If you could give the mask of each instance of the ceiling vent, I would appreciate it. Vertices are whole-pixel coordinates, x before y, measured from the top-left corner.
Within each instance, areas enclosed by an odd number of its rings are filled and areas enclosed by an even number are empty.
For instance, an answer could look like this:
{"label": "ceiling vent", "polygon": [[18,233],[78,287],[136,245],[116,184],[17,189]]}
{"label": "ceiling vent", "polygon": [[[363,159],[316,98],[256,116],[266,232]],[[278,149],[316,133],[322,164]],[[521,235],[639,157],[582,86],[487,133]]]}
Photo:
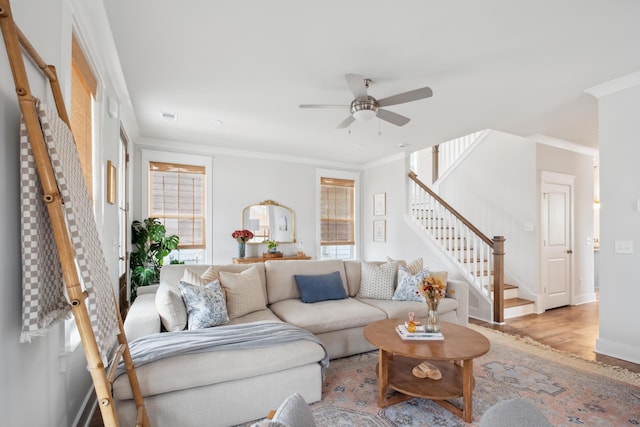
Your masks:
{"label": "ceiling vent", "polygon": [[165,121],[177,123],[177,114],[173,113],[165,112],[161,112],[161,118]]}

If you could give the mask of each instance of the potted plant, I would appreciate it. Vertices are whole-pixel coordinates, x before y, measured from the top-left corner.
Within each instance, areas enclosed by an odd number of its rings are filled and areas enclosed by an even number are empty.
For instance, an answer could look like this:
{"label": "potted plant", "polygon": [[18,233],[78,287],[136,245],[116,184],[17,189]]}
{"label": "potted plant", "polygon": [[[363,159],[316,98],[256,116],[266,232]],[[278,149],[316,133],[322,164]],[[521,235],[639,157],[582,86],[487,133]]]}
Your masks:
{"label": "potted plant", "polygon": [[142,221],[133,221],[131,228],[133,250],[130,257],[131,285],[131,302],[135,299],[138,287],[156,283],[159,281],[160,270],[164,262],[164,258],[177,248],[179,243],[179,237],[176,235],[166,236],[166,227],[156,218],[148,218]]}
{"label": "potted plant", "polygon": [[267,243],[268,245],[268,252],[271,253],[275,253],[277,252],[278,242],[273,240],[269,240]]}

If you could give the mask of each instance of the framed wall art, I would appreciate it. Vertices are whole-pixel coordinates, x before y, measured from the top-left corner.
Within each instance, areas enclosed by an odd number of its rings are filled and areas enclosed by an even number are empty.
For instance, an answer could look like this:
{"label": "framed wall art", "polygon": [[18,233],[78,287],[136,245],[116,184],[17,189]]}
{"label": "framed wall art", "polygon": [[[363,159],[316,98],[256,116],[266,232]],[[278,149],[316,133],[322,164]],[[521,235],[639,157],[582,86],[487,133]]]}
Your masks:
{"label": "framed wall art", "polygon": [[110,159],[107,163],[107,191],[106,196],[107,202],[111,204],[115,204],[117,196],[116,195],[116,168]]}
{"label": "framed wall art", "polygon": [[386,193],[376,193],[378,194],[374,194],[374,215],[378,216],[381,215],[386,215]]}
{"label": "framed wall art", "polygon": [[386,240],[386,221],[384,220],[374,220],[373,223],[373,241],[376,242],[385,242]]}

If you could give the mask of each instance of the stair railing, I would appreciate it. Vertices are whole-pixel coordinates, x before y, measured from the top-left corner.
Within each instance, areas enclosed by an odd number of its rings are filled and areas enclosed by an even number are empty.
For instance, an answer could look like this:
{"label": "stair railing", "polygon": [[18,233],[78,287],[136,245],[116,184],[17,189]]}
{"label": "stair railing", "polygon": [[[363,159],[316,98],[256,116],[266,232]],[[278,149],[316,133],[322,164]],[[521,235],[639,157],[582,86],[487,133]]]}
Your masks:
{"label": "stair railing", "polygon": [[433,170],[432,182],[434,183],[448,173],[455,163],[466,154],[471,147],[475,145],[489,133],[489,130],[482,130],[464,136],[453,139],[441,144],[432,147],[432,172]]}
{"label": "stair railing", "polygon": [[481,293],[491,299],[491,291],[493,286],[493,321],[500,323],[504,322],[504,236],[489,238],[421,181],[412,170],[408,175],[410,179],[410,206],[411,214],[421,228],[430,233],[434,240],[452,259],[458,263],[469,279]]}

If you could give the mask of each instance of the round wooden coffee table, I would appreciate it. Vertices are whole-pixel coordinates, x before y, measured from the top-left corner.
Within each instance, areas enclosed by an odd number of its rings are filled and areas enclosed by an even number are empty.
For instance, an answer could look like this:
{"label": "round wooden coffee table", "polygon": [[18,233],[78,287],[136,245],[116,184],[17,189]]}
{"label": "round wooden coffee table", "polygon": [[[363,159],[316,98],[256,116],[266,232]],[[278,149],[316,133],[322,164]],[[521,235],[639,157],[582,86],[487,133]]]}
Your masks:
{"label": "round wooden coffee table", "polygon": [[[382,408],[415,397],[430,399],[447,409],[467,422],[472,422],[472,391],[474,386],[473,371],[473,359],[485,354],[490,350],[489,340],[481,334],[470,329],[453,323],[441,322],[441,331],[445,340],[403,340],[395,331],[396,326],[405,322],[399,319],[387,319],[370,323],[364,330],[365,338],[379,349],[379,358],[377,369],[379,386],[378,405]],[[439,368],[443,377],[439,380],[416,378],[412,373],[412,369],[422,361],[428,361]],[[447,400],[459,397],[463,398],[462,409]],[[387,387],[400,393],[387,398]]]}

